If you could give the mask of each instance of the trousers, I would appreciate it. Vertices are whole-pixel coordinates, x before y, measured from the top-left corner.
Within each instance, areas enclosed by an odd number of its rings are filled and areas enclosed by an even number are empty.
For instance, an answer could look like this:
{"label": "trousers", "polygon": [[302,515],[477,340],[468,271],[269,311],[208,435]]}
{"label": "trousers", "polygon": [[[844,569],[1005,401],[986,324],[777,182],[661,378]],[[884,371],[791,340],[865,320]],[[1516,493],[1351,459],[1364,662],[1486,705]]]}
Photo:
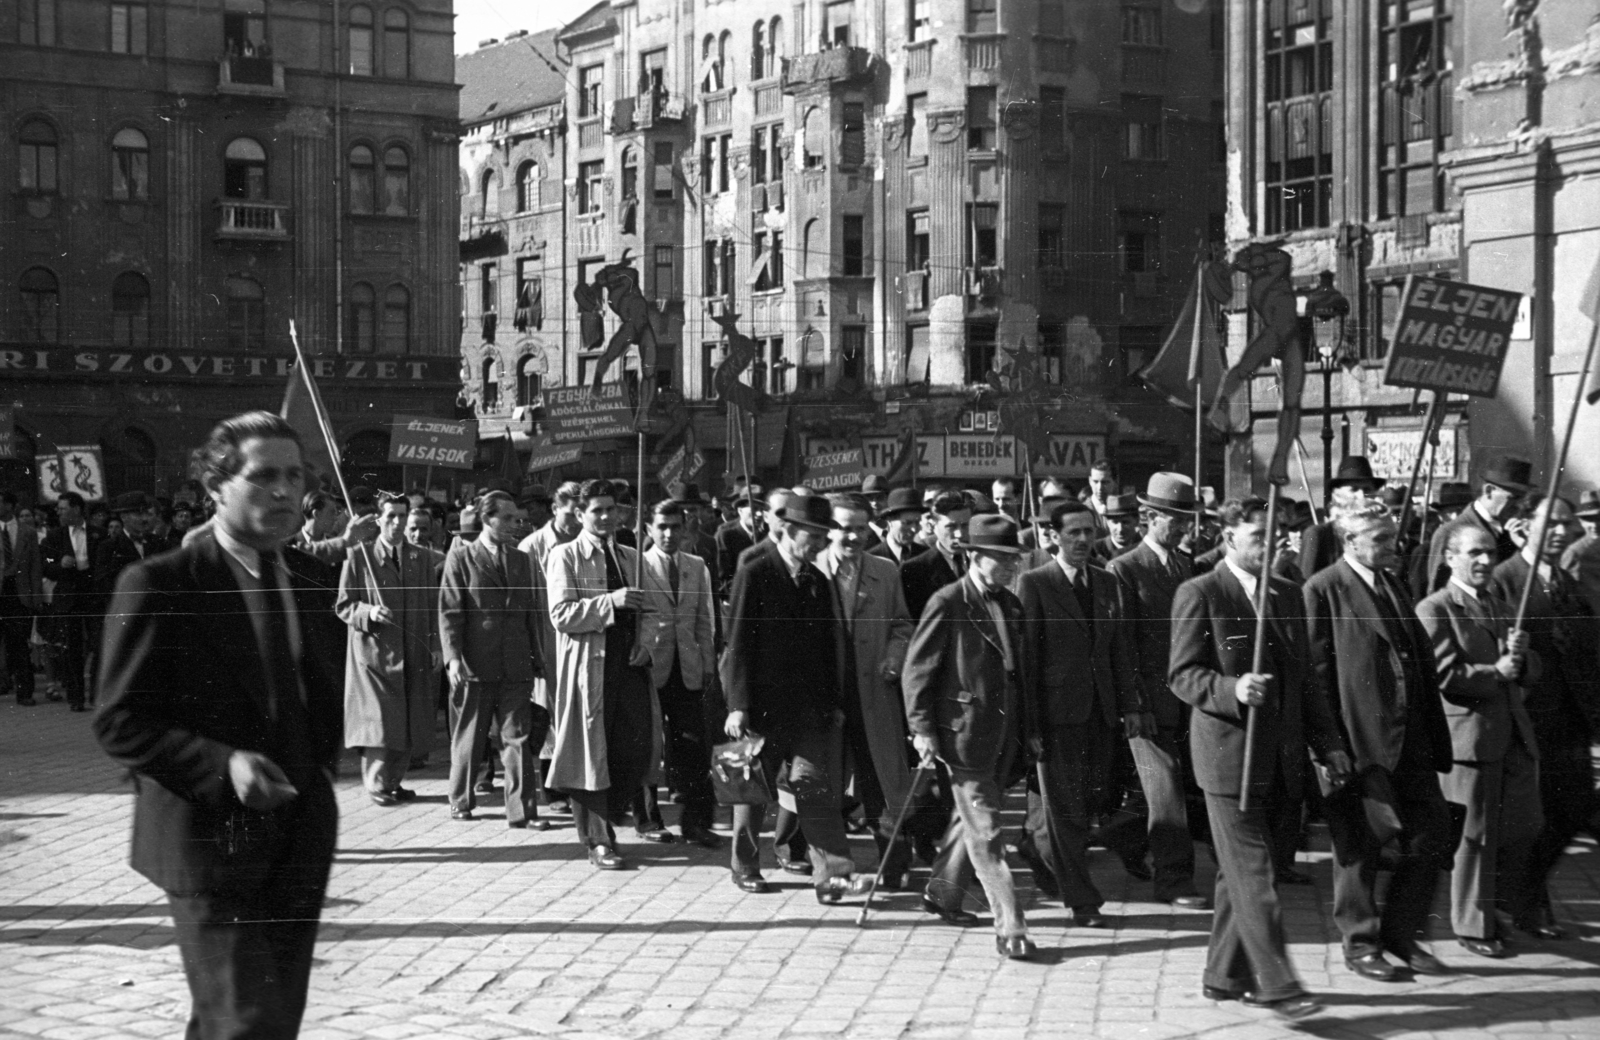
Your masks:
{"label": "trousers", "polygon": [[543,744],[544,733],[533,734],[533,708],[528,684],[467,681],[451,692],[452,722],[449,797],[452,810],[469,811],[476,807],[472,786],[480,768],[489,727],[496,714],[499,720],[505,778],[505,810],[508,823],[524,822],[537,815],[537,792],[532,780],[534,764],[533,749]]}
{"label": "trousers", "polygon": [[1257,804],[1242,812],[1238,796],[1205,793],[1217,862],[1213,922],[1203,983],[1236,993],[1252,991],[1264,1000],[1278,1000],[1299,995],[1303,990],[1288,955],[1280,905],[1273,881],[1273,847],[1270,823],[1273,806]]}
{"label": "trousers", "polygon": [[[828,726],[768,737],[760,757],[770,785],[774,785],[779,765],[788,764],[788,780],[796,799],[798,820],[808,844],[814,883],[821,887],[832,876],[849,877],[855,870],[840,809],[840,778],[842,767],[842,737],[839,725]],[[734,809],[731,869],[737,877],[757,876],[760,872],[759,834],[766,817],[767,806],[735,805]]]}
{"label": "trousers", "polygon": [[993,774],[951,766],[949,772],[955,813],[925,891],[925,898],[944,909],[959,910],[975,879],[982,888],[993,916],[996,935],[1007,938],[1026,935],[1026,923],[1016,896],[1014,881],[1005,858],[1001,811],[1004,792]]}
{"label": "trousers", "polygon": [[1544,823],[1539,800],[1537,762],[1519,740],[1513,740],[1502,759],[1491,762],[1456,762],[1441,784],[1446,800],[1465,809],[1464,833],[1456,850],[1451,880],[1451,914],[1453,931],[1458,937],[1488,940],[1496,937],[1495,911],[1498,904],[1515,905],[1524,881],[1529,855]]}

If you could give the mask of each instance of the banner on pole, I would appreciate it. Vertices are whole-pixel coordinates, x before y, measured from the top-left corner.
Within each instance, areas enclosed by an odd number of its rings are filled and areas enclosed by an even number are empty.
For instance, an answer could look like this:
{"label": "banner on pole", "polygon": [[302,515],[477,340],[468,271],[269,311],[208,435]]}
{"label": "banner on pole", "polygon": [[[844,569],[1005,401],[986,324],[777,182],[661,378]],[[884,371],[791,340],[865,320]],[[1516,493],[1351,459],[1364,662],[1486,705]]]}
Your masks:
{"label": "banner on pole", "polygon": [[546,434],[532,439],[532,450],[527,470],[529,474],[550,470],[579,461],[584,447],[582,442],[563,444],[556,444],[550,435]]}
{"label": "banner on pole", "polygon": [[706,456],[697,449],[691,454],[688,449],[688,445],[680,445],[676,452],[661,466],[657,473],[658,482],[665,488],[676,482],[686,482],[694,479],[706,465]]}
{"label": "banner on pole", "polygon": [[859,488],[863,480],[863,456],[861,448],[830,452],[807,456],[804,460],[803,484],[818,492],[842,491]]}
{"label": "banner on pole", "polygon": [[397,414],[393,416],[388,462],[392,463],[428,465],[467,470],[473,469],[476,452],[476,424],[470,420],[446,420],[429,417]]}
{"label": "banner on pole", "polygon": [[[1383,430],[1368,429],[1366,436],[1366,454],[1375,476],[1384,480],[1408,481],[1417,463],[1417,454],[1426,448],[1418,429]],[[1458,479],[1458,453],[1457,428],[1446,427],[1439,430],[1439,443],[1434,459],[1434,476],[1436,481],[1453,481]]]}
{"label": "banner on pole", "polygon": [[54,502],[66,488],[63,482],[60,455],[53,453],[35,455],[35,461],[39,485],[38,499],[42,503]]}
{"label": "banner on pole", "polygon": [[52,502],[68,491],[76,492],[87,502],[101,501],[107,496],[100,447],[89,445],[59,446],[56,454],[41,454],[36,456],[41,502]]}
{"label": "banner on pole", "polygon": [[598,389],[589,386],[547,389],[541,392],[544,415],[542,424],[556,443],[564,443],[635,436],[635,415],[624,384],[620,382],[603,383]]}
{"label": "banner on pole", "polygon": [[1412,275],[1406,281],[1389,349],[1383,382],[1387,385],[1487,397],[1495,396],[1523,296],[1519,293],[1444,279]]}

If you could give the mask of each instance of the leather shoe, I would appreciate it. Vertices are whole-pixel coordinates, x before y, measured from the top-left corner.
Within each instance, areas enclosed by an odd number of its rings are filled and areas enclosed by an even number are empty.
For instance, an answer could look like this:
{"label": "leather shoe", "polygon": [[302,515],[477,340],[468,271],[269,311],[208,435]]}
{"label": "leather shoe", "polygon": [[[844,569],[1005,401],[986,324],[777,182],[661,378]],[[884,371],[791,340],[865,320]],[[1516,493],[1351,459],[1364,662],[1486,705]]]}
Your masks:
{"label": "leather shoe", "polygon": [[1275,879],[1276,884],[1289,885],[1310,885],[1314,883],[1314,879],[1308,874],[1291,868],[1275,872]]}
{"label": "leather shoe", "polygon": [[1243,992],[1226,989],[1219,987],[1203,984],[1202,989],[1203,998],[1215,1001],[1230,1001],[1239,1000],[1244,996]]}
{"label": "leather shoe", "polygon": [[1172,897],[1167,901],[1173,906],[1181,909],[1198,910],[1212,910],[1212,903],[1209,897],[1198,894],[1187,894]]}
{"label": "leather shoe", "polygon": [[482,795],[492,794],[495,789],[493,782],[480,782],[475,784],[473,789],[474,793]]}
{"label": "leather shoe", "polygon": [[1447,975],[1452,973],[1450,969],[1429,952],[1419,949],[1414,949],[1408,953],[1402,954],[1396,951],[1395,956],[1413,973],[1419,975]]}
{"label": "leather shoe", "polygon": [[1000,956],[1009,960],[1030,961],[1036,957],[1038,952],[1036,944],[1030,939],[1025,936],[1013,936],[1009,937],[997,936],[996,941],[997,950]]}
{"label": "leather shoe", "polygon": [[600,870],[613,871],[624,870],[626,865],[622,857],[608,847],[603,845],[592,846],[588,851],[588,857],[591,863]]}
{"label": "leather shoe", "polygon": [[870,889],[872,878],[860,874],[847,877],[835,876],[826,879],[816,887],[816,897],[819,903],[826,905],[838,904],[843,897],[863,895]]}
{"label": "leather shoe", "polygon": [[516,820],[508,820],[507,824],[510,829],[531,829],[539,831],[547,831],[549,826],[547,822],[541,819],[534,817],[535,818]]}
{"label": "leather shoe", "polygon": [[663,827],[637,831],[637,837],[641,840],[654,843],[669,844],[676,841],[676,837]]}
{"label": "leather shoe", "polygon": [[1268,1001],[1257,998],[1254,994],[1247,993],[1242,996],[1242,1002],[1245,1006],[1270,1010],[1276,1017],[1288,1021],[1296,1021],[1311,1017],[1323,1012],[1323,1005],[1310,995],[1303,994],[1278,1000]]}
{"label": "leather shoe", "polygon": [[387,792],[400,802],[408,802],[416,799],[418,794],[413,790],[398,786]]}
{"label": "leather shoe", "polygon": [[938,857],[939,851],[935,840],[924,835],[918,835],[912,839],[913,854],[927,866],[932,866]]}
{"label": "leather shoe", "polygon": [[781,855],[776,857],[776,863],[781,870],[787,873],[802,876],[809,876],[813,874],[813,866],[808,860],[795,860]]}
{"label": "leather shoe", "polygon": [[941,906],[924,896],[921,901],[921,908],[926,912],[936,916],[946,923],[960,927],[968,927],[978,923],[978,916],[961,908],[948,908]]}
{"label": "leather shoe", "polygon": [[1126,857],[1120,857],[1127,874],[1137,881],[1146,882],[1153,880],[1154,874],[1143,858]]}
{"label": "leather shoe", "polygon": [[368,793],[373,803],[379,806],[386,807],[394,807],[401,804],[401,800],[390,792],[384,791],[373,791]]}
{"label": "leather shoe", "polygon": [[1459,937],[1458,941],[1459,945],[1469,952],[1487,958],[1496,959],[1505,958],[1509,954],[1503,943],[1497,939],[1481,939],[1465,937]]}
{"label": "leather shoe", "polygon": [[1540,923],[1518,928],[1519,930],[1534,938],[1553,941],[1566,939],[1568,935],[1567,929],[1553,923]]}
{"label": "leather shoe", "polygon": [[464,822],[468,822],[474,820],[473,811],[469,809],[451,809],[450,817],[453,821]]}
{"label": "leather shoe", "polygon": [[733,882],[741,891],[752,894],[767,894],[773,891],[772,886],[763,878],[759,875],[733,875]]}
{"label": "leather shoe", "polygon": [[1078,927],[1100,929],[1108,928],[1110,923],[1098,907],[1075,907],[1072,911],[1070,925]]}
{"label": "leather shoe", "polygon": [[722,844],[722,838],[706,828],[690,824],[682,826],[682,841],[710,849],[720,848]]}
{"label": "leather shoe", "polygon": [[909,872],[902,872],[898,873],[885,873],[879,882],[878,886],[880,890],[888,892],[900,892],[909,887],[911,881]]}
{"label": "leather shoe", "polygon": [[1356,957],[1345,957],[1345,963],[1348,968],[1362,977],[1378,981],[1397,981],[1400,973],[1382,954],[1376,952]]}

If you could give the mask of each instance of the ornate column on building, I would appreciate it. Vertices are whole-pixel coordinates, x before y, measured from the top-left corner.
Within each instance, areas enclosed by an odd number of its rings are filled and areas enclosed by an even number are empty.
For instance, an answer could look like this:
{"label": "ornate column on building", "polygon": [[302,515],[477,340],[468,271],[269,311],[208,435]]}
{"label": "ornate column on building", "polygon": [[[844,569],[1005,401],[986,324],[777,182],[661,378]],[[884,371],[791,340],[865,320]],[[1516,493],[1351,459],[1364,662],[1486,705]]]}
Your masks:
{"label": "ornate column on building", "polygon": [[333,322],[340,320],[335,308],[336,290],[330,279],[343,276],[334,270],[331,235],[325,232],[343,215],[338,212],[338,192],[329,188],[336,183],[330,113],[320,108],[296,107],[283,122],[292,137],[292,177],[294,292],[294,318],[302,347],[313,353],[334,353],[336,340]]}
{"label": "ornate column on building", "polygon": [[904,316],[907,310],[907,299],[914,273],[907,269],[905,211],[910,202],[907,197],[905,180],[906,154],[905,116],[896,112],[881,120],[879,164],[882,189],[876,223],[884,229],[882,256],[883,282],[882,305],[875,317],[882,346],[882,369],[878,374],[878,385],[891,386],[904,382],[907,350]]}
{"label": "ornate column on building", "polygon": [[965,297],[967,272],[964,266],[966,221],[967,164],[966,119],[964,109],[935,111],[928,114],[929,138],[928,192],[929,196],[931,272],[930,277],[930,379],[934,385],[962,385],[965,381]]}
{"label": "ornate column on building", "polygon": [[177,350],[197,349],[200,345],[200,309],[202,294],[195,289],[199,282],[206,220],[213,219],[212,209],[203,205],[198,185],[199,163],[197,129],[192,119],[179,115],[166,120],[168,138],[166,240],[168,280],[167,291],[167,313],[168,347]]}
{"label": "ornate column on building", "polygon": [[[458,242],[460,197],[454,189],[458,179],[458,136],[452,131],[436,127],[424,129],[425,179],[421,186],[422,209],[419,213],[421,238],[417,246],[422,259],[421,270],[444,271],[455,269],[459,252]],[[459,283],[453,279],[449,287],[431,287],[414,295],[416,331],[412,348],[419,353],[446,355],[454,353],[463,331],[458,326],[462,309]]]}

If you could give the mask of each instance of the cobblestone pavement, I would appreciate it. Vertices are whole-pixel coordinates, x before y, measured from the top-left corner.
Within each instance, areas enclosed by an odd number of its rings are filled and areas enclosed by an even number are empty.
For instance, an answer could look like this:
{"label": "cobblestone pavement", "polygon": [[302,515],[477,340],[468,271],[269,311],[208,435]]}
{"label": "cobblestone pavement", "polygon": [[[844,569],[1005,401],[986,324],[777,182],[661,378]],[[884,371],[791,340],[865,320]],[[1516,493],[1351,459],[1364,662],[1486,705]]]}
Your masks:
{"label": "cobblestone pavement", "polygon": [[[855,927],[855,906],[818,907],[808,887],[771,870],[781,893],[749,897],[729,885],[724,852],[623,842],[639,870],[599,874],[584,861],[567,818],[546,834],[504,828],[494,798],[484,819],[463,825],[446,817],[444,770],[437,763],[411,781],[421,799],[403,808],[381,809],[368,802],[348,769],[339,784],[343,821],[303,1037],[313,1040],[550,1036],[568,1038],[765,1038],[829,1034],[855,1038],[1038,1037],[1087,1036],[1149,1040],[1198,1035],[1241,1040],[1293,1035],[1261,1011],[1203,1000],[1198,990],[1210,916],[1151,903],[1149,885],[1131,881],[1112,857],[1097,851],[1094,869],[1116,927],[1103,933],[1069,929],[1062,909],[1025,889],[1033,935],[1045,952],[1042,964],[1000,963],[987,928],[954,931],[917,910],[915,894],[890,894],[865,928]],[[87,719],[56,703],[28,709],[0,706],[0,978],[0,1035],[55,1038],[180,1037],[189,1008],[162,895],[127,867],[129,789],[91,741]],[[1284,890],[1293,956],[1308,986],[1327,999],[1329,1013],[1299,1031],[1329,1038],[1448,1036],[1465,1040],[1600,1036],[1600,855],[1593,843],[1576,846],[1558,879],[1558,914],[1576,926],[1574,941],[1519,945],[1514,959],[1469,959],[1438,925],[1437,951],[1458,973],[1404,984],[1367,983],[1343,967],[1329,913],[1331,886],[1326,852],[1301,854],[1317,885]],[[857,861],[871,862],[870,839],[858,838]],[[1211,882],[1210,861],[1201,853],[1203,884]]]}

